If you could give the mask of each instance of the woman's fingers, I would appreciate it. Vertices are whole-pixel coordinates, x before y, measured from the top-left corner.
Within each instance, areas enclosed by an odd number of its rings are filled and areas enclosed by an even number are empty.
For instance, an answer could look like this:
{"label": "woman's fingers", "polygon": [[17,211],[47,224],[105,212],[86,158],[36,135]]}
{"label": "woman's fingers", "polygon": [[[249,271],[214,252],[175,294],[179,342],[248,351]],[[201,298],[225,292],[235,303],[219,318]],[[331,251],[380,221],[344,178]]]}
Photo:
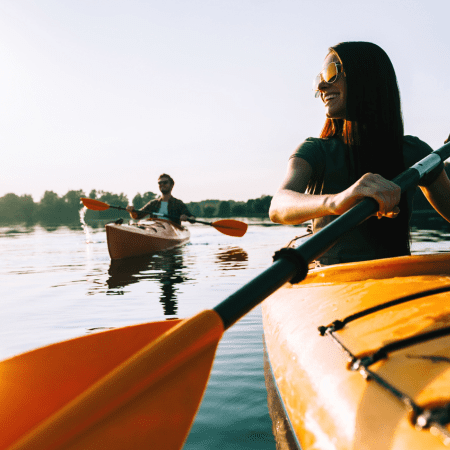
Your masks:
{"label": "woman's fingers", "polygon": [[338,215],[342,214],[354,206],[366,197],[370,197],[377,201],[379,205],[379,210],[377,215],[382,216],[394,217],[399,213],[395,208],[400,201],[401,194],[401,190],[399,186],[377,174],[367,173],[346,190],[333,196],[331,205],[331,209]]}
{"label": "woman's fingers", "polygon": [[399,186],[377,174],[365,174],[359,181],[359,189],[358,189],[363,196],[373,198],[379,203],[379,210],[376,216],[383,217],[381,216],[394,217],[400,212],[395,209],[400,200],[401,194],[401,190]]}
{"label": "woman's fingers", "polygon": [[394,218],[397,217],[400,212],[400,210],[396,205],[393,210],[383,215],[379,210],[377,213],[377,218],[380,219],[384,217],[390,218]]}

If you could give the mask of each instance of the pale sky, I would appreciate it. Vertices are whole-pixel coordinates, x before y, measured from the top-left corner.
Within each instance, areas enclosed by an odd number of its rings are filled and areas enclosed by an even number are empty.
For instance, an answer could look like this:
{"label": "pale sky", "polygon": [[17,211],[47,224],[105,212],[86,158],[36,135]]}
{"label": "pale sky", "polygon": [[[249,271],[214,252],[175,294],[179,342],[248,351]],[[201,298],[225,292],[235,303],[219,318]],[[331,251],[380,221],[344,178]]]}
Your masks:
{"label": "pale sky", "polygon": [[157,191],[157,176],[166,171],[177,181],[173,194],[186,202],[208,199],[243,200],[273,194],[284,176],[289,156],[306,137],[318,136],[324,122],[324,110],[320,100],[313,97],[312,80],[320,70],[328,48],[342,41],[361,40],[375,42],[388,53],[396,70],[401,92],[406,133],[418,136],[436,150],[450,133],[449,107],[450,87],[447,78],[450,71],[449,0],[309,0],[0,0],[0,138],[1,160],[0,197],[11,192],[18,195],[31,194],[37,203],[47,189],[63,195],[69,190],[101,190],[127,194],[130,202],[137,192]]}

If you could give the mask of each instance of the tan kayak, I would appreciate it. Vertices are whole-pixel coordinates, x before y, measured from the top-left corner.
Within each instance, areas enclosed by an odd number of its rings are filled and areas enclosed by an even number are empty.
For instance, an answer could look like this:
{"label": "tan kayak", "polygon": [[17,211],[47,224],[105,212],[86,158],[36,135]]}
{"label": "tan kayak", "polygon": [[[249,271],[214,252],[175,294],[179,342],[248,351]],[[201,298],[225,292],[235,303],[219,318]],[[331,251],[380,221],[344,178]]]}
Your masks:
{"label": "tan kayak", "polygon": [[441,449],[450,443],[450,299],[450,254],[438,254],[395,258],[314,269],[301,284],[286,284],[264,301],[262,306],[267,361],[269,404],[279,448],[325,449],[392,450]]}
{"label": "tan kayak", "polygon": [[120,259],[151,254],[163,250],[179,247],[189,241],[190,237],[190,233],[188,229],[171,221],[163,219],[152,219],[150,220],[144,220],[132,225],[124,225],[112,223],[106,225],[106,230],[108,249],[111,259]]}

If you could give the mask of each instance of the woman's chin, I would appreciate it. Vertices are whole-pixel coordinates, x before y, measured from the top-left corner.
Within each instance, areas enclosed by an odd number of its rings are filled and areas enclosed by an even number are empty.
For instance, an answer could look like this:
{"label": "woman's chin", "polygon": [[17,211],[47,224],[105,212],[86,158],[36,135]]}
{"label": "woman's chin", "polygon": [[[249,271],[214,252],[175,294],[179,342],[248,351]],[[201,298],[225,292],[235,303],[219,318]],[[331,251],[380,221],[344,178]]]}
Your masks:
{"label": "woman's chin", "polygon": [[345,112],[338,110],[334,108],[326,108],[325,113],[326,117],[329,119],[345,119]]}

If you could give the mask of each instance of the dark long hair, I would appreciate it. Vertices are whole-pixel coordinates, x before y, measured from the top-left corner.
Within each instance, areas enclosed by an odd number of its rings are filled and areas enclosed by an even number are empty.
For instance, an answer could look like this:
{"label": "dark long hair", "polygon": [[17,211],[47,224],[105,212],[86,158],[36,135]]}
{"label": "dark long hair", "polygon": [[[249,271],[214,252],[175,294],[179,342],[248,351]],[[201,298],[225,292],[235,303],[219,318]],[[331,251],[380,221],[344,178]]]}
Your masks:
{"label": "dark long hair", "polygon": [[[377,173],[388,179],[392,179],[405,169],[403,154],[403,139],[404,131],[399,90],[393,66],[387,54],[377,45],[367,42],[344,42],[328,49],[335,53],[342,63],[347,85],[346,119],[327,119],[320,136],[322,138],[340,137],[345,145],[349,164],[352,183],[368,172]],[[409,209],[405,194],[400,201],[400,214],[394,219],[381,219],[371,218],[364,223],[375,243],[387,248],[391,256],[410,254],[409,217]]]}

